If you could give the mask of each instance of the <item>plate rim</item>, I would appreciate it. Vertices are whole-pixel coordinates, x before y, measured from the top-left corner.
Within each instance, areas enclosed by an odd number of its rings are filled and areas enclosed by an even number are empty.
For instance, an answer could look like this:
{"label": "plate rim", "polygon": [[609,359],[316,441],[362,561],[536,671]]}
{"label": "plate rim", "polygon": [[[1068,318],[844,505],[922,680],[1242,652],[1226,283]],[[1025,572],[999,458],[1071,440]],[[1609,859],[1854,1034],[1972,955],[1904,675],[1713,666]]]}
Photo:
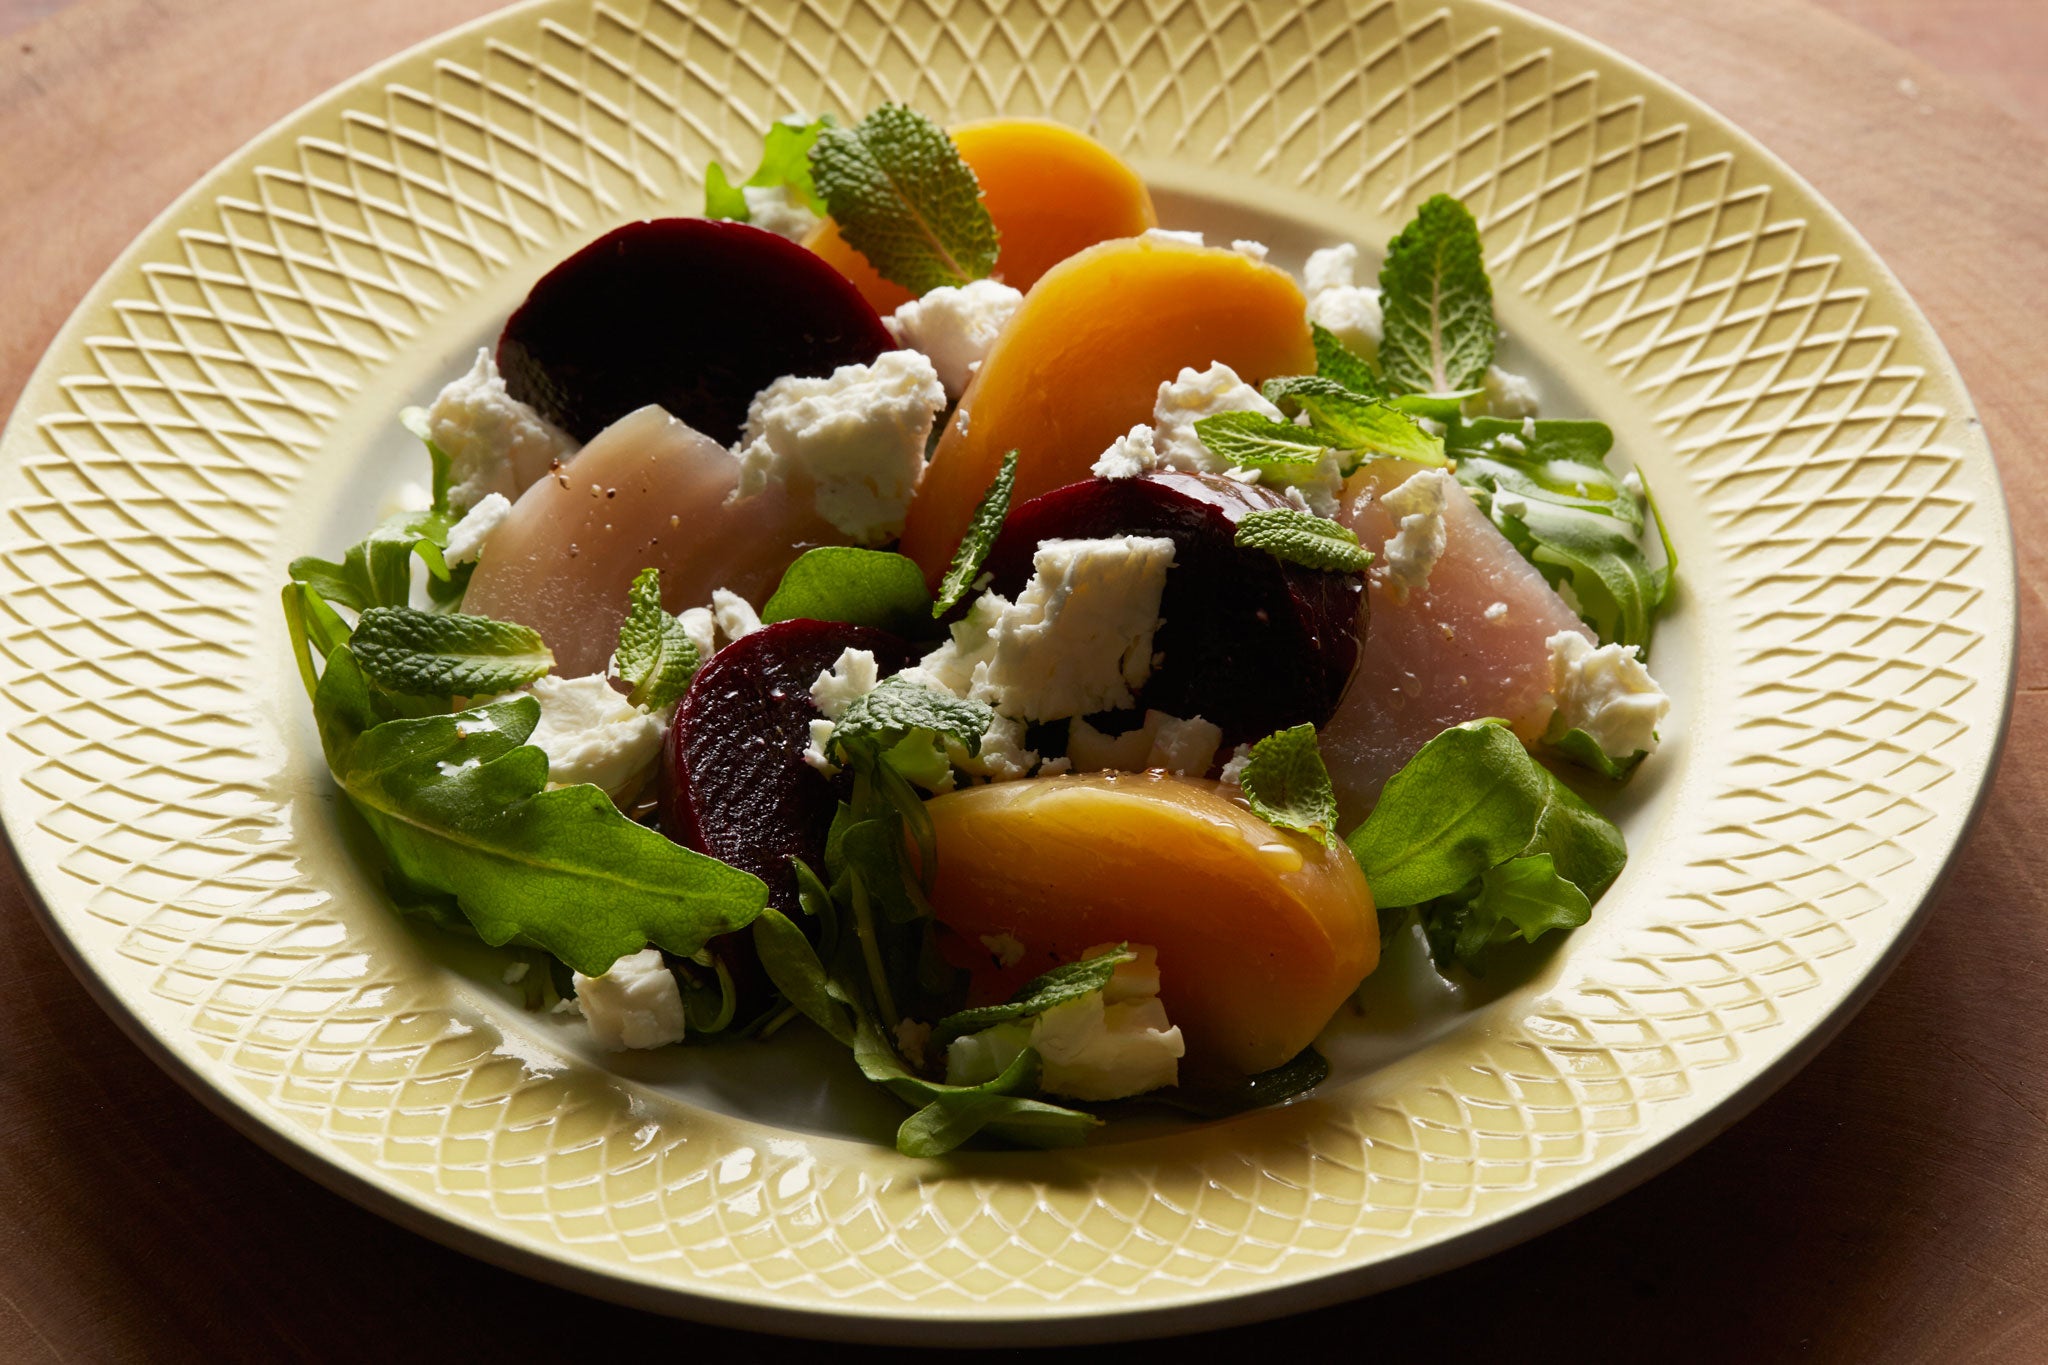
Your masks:
{"label": "plate rim", "polygon": [[[1657,91],[1692,126],[1708,126],[1797,191],[1807,217],[1825,220],[1871,273],[1872,294],[1887,293],[1931,344],[1927,374],[1945,380],[1984,457],[2007,573],[1987,580],[1986,592],[2004,604],[1984,640],[2003,654],[2003,683],[1969,805],[1920,896],[1848,990],[1812,1023],[1795,1030],[1738,1084],[1683,1123],[1633,1140],[1637,1148],[1574,1172],[1531,1201],[1395,1255],[1365,1262],[1277,1274],[1269,1286],[1187,1289],[1167,1299],[1108,1307],[1044,1302],[1010,1312],[942,1307],[786,1304],[753,1287],[718,1285],[715,1290],[592,1263],[574,1246],[540,1246],[482,1225],[412,1185],[370,1178],[344,1149],[325,1150],[226,1076],[202,1053],[188,1058],[125,1001],[60,919],[25,861],[10,826],[11,792],[0,788],[0,839],[33,916],[75,977],[137,1047],[207,1109],[270,1154],[335,1193],[419,1235],[507,1270],[624,1306],[788,1337],[928,1345],[1075,1344],[1172,1336],[1265,1320],[1379,1293],[1482,1259],[1575,1220],[1677,1164],[1751,1113],[1848,1027],[1917,940],[1985,809],[2009,740],[2018,672],[2019,581],[2010,505],[1995,456],[1962,373],[1938,330],[1883,256],[1811,182],[1733,118],[1644,63],[1572,28],[1506,0],[1439,0],[1442,12],[1474,11],[1498,28],[1522,27],[1587,63],[1616,66]],[[412,43],[304,101],[231,150],[148,221],[79,298],[30,371],[0,433],[0,448],[11,446],[44,408],[64,355],[90,330],[87,313],[119,297],[113,284],[136,266],[163,233],[246,159],[330,106],[339,107],[433,49],[549,11],[580,13],[604,0],[520,0]]]}

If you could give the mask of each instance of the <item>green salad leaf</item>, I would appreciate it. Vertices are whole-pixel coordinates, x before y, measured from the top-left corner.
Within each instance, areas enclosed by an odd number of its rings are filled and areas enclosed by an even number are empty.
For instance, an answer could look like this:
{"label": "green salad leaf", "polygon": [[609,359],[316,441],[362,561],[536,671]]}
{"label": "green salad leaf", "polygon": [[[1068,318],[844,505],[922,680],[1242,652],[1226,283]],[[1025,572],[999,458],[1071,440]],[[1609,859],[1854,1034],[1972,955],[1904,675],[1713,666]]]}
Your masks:
{"label": "green salad leaf", "polygon": [[1058,966],[1027,983],[1006,1003],[959,1011],[943,1019],[933,1028],[932,1041],[936,1045],[1001,1024],[1019,1021],[1044,1013],[1056,1006],[1105,989],[1119,966],[1137,959],[1126,944],[1120,944],[1112,951]]}
{"label": "green salad leaf", "polygon": [[629,702],[652,709],[663,708],[686,692],[700,662],[698,648],[678,618],[667,613],[662,606],[659,570],[649,567],[636,576],[629,589],[628,613],[621,627],[615,665],[619,677],[630,686]]}
{"label": "green salad leaf", "polygon": [[1314,726],[1306,723],[1268,736],[1253,745],[1239,779],[1244,798],[1254,813],[1274,826],[1311,835],[1335,847],[1338,841],[1334,831],[1338,816],[1334,790],[1318,750]]}
{"label": "green salad leaf", "polygon": [[1575,608],[1603,641],[1647,648],[1657,613],[1670,596],[1673,579],[1669,571],[1652,570],[1641,547],[1645,509],[1604,463],[1614,437],[1607,425],[1589,421],[1512,421],[1483,417],[1464,424],[1453,436],[1458,476],[1488,517],[1555,588],[1568,588]]}
{"label": "green salad leaf", "polygon": [[1271,508],[1248,513],[1239,521],[1234,538],[1235,546],[1265,550],[1280,560],[1316,570],[1350,573],[1364,571],[1374,556],[1361,546],[1355,533],[1335,521],[1293,508]]}
{"label": "green salad leaf", "polygon": [[922,571],[915,562],[897,553],[843,546],[828,546],[809,549],[792,564],[760,612],[765,623],[804,618],[875,627],[914,637],[931,632],[932,600]]}
{"label": "green salad leaf", "polygon": [[1382,911],[1416,905],[1440,961],[1455,960],[1471,966],[1486,947],[1518,935],[1532,941],[1546,931],[1581,924],[1627,860],[1620,831],[1532,758],[1503,722],[1487,719],[1448,729],[1429,742],[1387,783],[1373,812],[1347,840]]}
{"label": "green salad leaf", "polygon": [[973,172],[941,127],[903,104],[883,104],[853,126],[834,125],[821,130],[809,152],[814,184],[843,236],[885,278],[919,295],[939,286],[958,286],[989,275],[998,257],[998,235]]}
{"label": "green salad leaf", "polygon": [[1263,386],[1264,395],[1290,419],[1306,411],[1311,421],[1310,429],[1329,447],[1354,456],[1344,462],[1344,473],[1356,467],[1362,456],[1394,457],[1426,465],[1441,465],[1445,460],[1443,439],[1424,430],[1411,416],[1385,401],[1350,390],[1334,380],[1318,376],[1297,376],[1272,379]]}
{"label": "green salad leaf", "polygon": [[770,125],[765,137],[762,162],[753,174],[736,186],[718,161],[706,165],[706,218],[751,222],[751,217],[741,186],[764,188],[785,187],[796,200],[821,215],[828,211],[813,182],[809,154],[820,133],[834,123],[829,114],[812,121],[780,120]]}
{"label": "green salad leaf", "polygon": [[404,606],[378,606],[362,612],[352,639],[352,654],[365,676],[379,687],[400,694],[442,698],[486,695],[515,690],[550,672],[554,658],[537,632],[518,624],[477,616],[431,613]]}
{"label": "green salad leaf", "polygon": [[539,704],[530,696],[514,697],[450,715],[384,721],[360,665],[347,645],[330,654],[315,695],[315,713],[332,775],[379,840],[397,873],[413,886],[451,895],[485,942],[499,946],[516,940],[543,948],[585,975],[602,975],[616,959],[653,943],[679,955],[695,954],[713,936],[746,928],[765,904],[766,888],[759,878],[692,851],[627,818],[593,785],[548,788],[546,754],[525,742],[539,720]]}
{"label": "green salad leaf", "polygon": [[1013,449],[1004,456],[998,472],[976,509],[932,604],[931,613],[934,618],[942,617],[956,605],[970,589],[1000,534],[1012,500],[1019,451]]}
{"label": "green salad leaf", "polygon": [[1478,387],[1492,361],[1498,334],[1478,226],[1462,202],[1441,193],[1424,202],[1414,219],[1391,241],[1380,275],[1383,333],[1378,355],[1386,383],[1396,392],[1441,394]]}

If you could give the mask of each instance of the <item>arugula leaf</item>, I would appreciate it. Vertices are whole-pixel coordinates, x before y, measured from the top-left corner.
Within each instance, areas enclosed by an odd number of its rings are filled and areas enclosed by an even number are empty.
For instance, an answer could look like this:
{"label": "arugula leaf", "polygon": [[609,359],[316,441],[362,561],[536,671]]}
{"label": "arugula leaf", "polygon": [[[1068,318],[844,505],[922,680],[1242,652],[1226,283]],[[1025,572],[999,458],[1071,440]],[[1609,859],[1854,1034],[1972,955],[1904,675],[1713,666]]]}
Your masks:
{"label": "arugula leaf", "polygon": [[602,975],[616,959],[653,943],[684,957],[700,950],[711,937],[746,927],[766,903],[766,887],[758,878],[681,846],[620,814],[602,790],[586,784],[548,789],[546,754],[525,742],[539,719],[539,704],[525,695],[458,713],[375,723],[378,711],[359,664],[347,645],[331,653],[315,694],[315,714],[333,777],[379,839],[396,872],[414,885],[452,895],[484,941],[495,946],[518,940],[543,948],[587,976]]}
{"label": "arugula leaf", "polygon": [[1368,362],[1351,350],[1335,333],[1319,324],[1311,322],[1311,330],[1317,363],[1316,376],[1333,381],[1349,391],[1369,398],[1381,398],[1387,396],[1384,386]]}
{"label": "arugula leaf", "polygon": [[833,730],[832,742],[836,749],[850,750],[860,745],[876,752],[885,751],[920,730],[958,742],[970,756],[979,754],[981,740],[994,720],[994,711],[983,702],[961,699],[893,676],[850,704]]}
{"label": "arugula leaf", "polygon": [[1317,570],[1350,573],[1364,571],[1374,556],[1361,546],[1355,533],[1332,520],[1293,508],[1271,508],[1248,513],[1238,523],[1234,539],[1235,546],[1265,550],[1279,560]]}
{"label": "arugula leaf", "polygon": [[1434,738],[1387,783],[1372,814],[1347,840],[1383,912],[1411,905],[1423,906],[1423,922],[1441,961],[1451,956],[1468,964],[1488,945],[1518,934],[1532,940],[1550,928],[1575,926],[1619,874],[1627,858],[1620,831],[1532,758],[1503,722],[1485,719],[1449,729]]}
{"label": "arugula leaf", "polygon": [[514,690],[550,672],[554,658],[536,631],[521,625],[479,616],[429,613],[404,606],[379,607],[363,611],[352,639],[352,654],[367,678],[388,691],[412,696],[443,697],[487,695]]}
{"label": "arugula leaf", "polygon": [[[1313,375],[1271,379],[1263,387],[1264,396],[1290,418],[1307,411],[1314,431],[1323,438],[1325,445],[1350,452],[1399,458],[1426,465],[1442,465],[1445,460],[1443,439],[1422,429],[1412,417],[1384,401],[1355,393],[1333,380]],[[1346,472],[1356,467],[1357,460],[1348,462]]]}
{"label": "arugula leaf", "polygon": [[1555,588],[1568,583],[1578,611],[1602,641],[1647,647],[1658,609],[1671,591],[1670,576],[1651,569],[1638,541],[1644,529],[1643,509],[1604,463],[1613,435],[1603,423],[1584,421],[1512,421],[1484,417],[1464,424],[1453,437],[1458,477],[1492,521]]}
{"label": "arugula leaf", "polygon": [[1042,1014],[1056,1006],[1108,987],[1117,967],[1137,959],[1126,944],[1121,944],[1113,951],[1058,966],[1027,983],[1006,1003],[959,1011],[942,1019],[933,1029],[932,1044],[948,1043],[957,1037]]}
{"label": "arugula leaf", "polygon": [[1000,469],[976,509],[932,605],[931,613],[934,618],[942,617],[956,605],[970,588],[998,537],[1008,514],[1013,492],[1019,451],[1012,449],[1003,458]]}
{"label": "arugula leaf", "polygon": [[1467,400],[1483,392],[1479,387],[1442,394],[1403,394],[1392,397],[1388,401],[1394,408],[1411,416],[1429,419],[1454,430],[1462,422],[1464,405]]}
{"label": "arugula leaf", "polygon": [[1273,826],[1309,834],[1334,847],[1339,843],[1333,829],[1338,818],[1334,790],[1318,750],[1314,725],[1305,723],[1270,735],[1253,745],[1239,779],[1243,794],[1252,811]]}
{"label": "arugula leaf", "polygon": [[[764,139],[763,157],[760,166],[741,185],[762,188],[786,187],[792,195],[816,213],[823,214],[827,209],[813,182],[809,154],[820,133],[834,123],[829,114],[811,122],[780,120],[770,125]],[[750,212],[739,186],[733,184],[720,164],[712,161],[706,167],[706,218],[751,221]]]}
{"label": "arugula leaf", "polygon": [[1379,278],[1384,332],[1378,352],[1386,383],[1396,392],[1446,393],[1479,386],[1493,358],[1497,331],[1479,231],[1469,211],[1456,199],[1441,193],[1424,202],[1416,216],[1391,242]]}
{"label": "arugula leaf", "polygon": [[1276,420],[1255,412],[1236,411],[1216,414],[1197,420],[1194,426],[1198,439],[1218,457],[1240,466],[1260,469],[1313,468],[1332,453],[1332,443],[1312,428]]}
{"label": "arugula leaf", "polygon": [[1566,758],[1611,780],[1620,781],[1626,780],[1647,754],[1644,750],[1623,758],[1609,756],[1593,736],[1581,729],[1574,728],[1555,735],[1546,733],[1543,742]]}
{"label": "arugula leaf", "polygon": [[629,701],[636,705],[658,710],[684,694],[700,662],[697,647],[678,618],[667,613],[662,606],[659,570],[649,567],[636,576],[630,588],[628,613],[621,628],[616,655],[617,675],[630,686]]}
{"label": "arugula leaf", "polygon": [[983,201],[976,176],[941,128],[905,105],[884,103],[852,127],[834,126],[821,130],[808,154],[815,184],[841,234],[885,278],[919,295],[942,285],[958,286],[991,273],[998,255],[998,233]]}
{"label": "arugula leaf", "polygon": [[1174,1086],[1130,1098],[1133,1107],[1148,1103],[1159,1104],[1204,1118],[1221,1118],[1281,1104],[1307,1094],[1328,1077],[1330,1065],[1312,1045],[1277,1067],[1229,1082]]}
{"label": "arugula leaf", "polygon": [[912,637],[930,632],[931,598],[922,571],[915,562],[897,553],[842,546],[828,546],[809,549],[792,564],[760,612],[764,623],[804,618],[876,627]]}
{"label": "arugula leaf", "polygon": [[941,1156],[983,1131],[1029,1146],[1041,1148],[1078,1145],[1103,1121],[1093,1115],[1028,1097],[1042,1065],[1037,1051],[1026,1047],[1002,1074],[978,1087],[938,1087],[934,1097],[899,1127],[895,1144],[903,1155],[927,1158]]}

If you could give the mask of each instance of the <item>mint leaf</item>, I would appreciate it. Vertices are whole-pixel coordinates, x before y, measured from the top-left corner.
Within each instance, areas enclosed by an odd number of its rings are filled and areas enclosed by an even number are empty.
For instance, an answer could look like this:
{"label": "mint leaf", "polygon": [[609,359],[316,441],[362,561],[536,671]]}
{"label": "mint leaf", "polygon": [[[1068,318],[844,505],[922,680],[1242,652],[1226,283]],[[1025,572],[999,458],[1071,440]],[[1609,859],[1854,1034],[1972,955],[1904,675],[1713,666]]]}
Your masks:
{"label": "mint leaf", "polygon": [[1219,458],[1244,467],[1260,469],[1315,466],[1331,453],[1332,443],[1311,428],[1269,418],[1260,413],[1239,411],[1216,414],[1197,420],[1194,426],[1198,439]]}
{"label": "mint leaf", "polygon": [[1004,456],[1000,469],[977,507],[933,602],[931,613],[934,618],[942,617],[956,605],[970,588],[998,537],[1007,516],[1013,492],[1019,451],[1013,449]]}
{"label": "mint leaf", "polygon": [[1330,380],[1359,395],[1375,398],[1386,396],[1384,386],[1367,361],[1354,352],[1333,332],[1319,324],[1311,322],[1311,330],[1317,364],[1316,373],[1318,377]]}
{"label": "mint leaf", "polygon": [[353,636],[352,651],[365,676],[387,691],[413,696],[442,697],[487,695],[513,690],[544,676],[553,666],[553,657],[537,632],[518,624],[477,616],[430,613],[403,606],[379,607],[364,611]]}
{"label": "mint leaf", "polygon": [[1360,545],[1356,534],[1333,520],[1292,508],[1276,508],[1249,512],[1238,523],[1234,539],[1235,546],[1265,550],[1279,560],[1318,570],[1349,573],[1363,572],[1374,556]]}
{"label": "mint leaf", "polygon": [[1555,588],[1568,582],[1581,615],[1602,641],[1648,647],[1657,611],[1671,592],[1670,573],[1652,570],[1639,542],[1644,529],[1644,510],[1604,463],[1614,438],[1604,423],[1584,421],[1513,421],[1483,417],[1463,424],[1452,438],[1458,477],[1490,519]]}
{"label": "mint leaf", "polygon": [[814,182],[841,234],[885,278],[919,295],[944,285],[958,286],[991,273],[998,255],[998,235],[982,199],[977,178],[943,130],[922,115],[900,104],[883,104],[853,127],[833,126],[822,130],[808,153]]}
{"label": "mint leaf", "polygon": [[851,703],[833,730],[832,742],[836,750],[862,746],[876,752],[887,750],[920,729],[957,742],[971,755],[979,754],[981,739],[995,719],[993,711],[985,703],[957,698],[895,677],[885,679],[873,690]]}
{"label": "mint leaf", "polygon": [[[813,182],[809,154],[820,133],[834,122],[828,115],[808,123],[782,119],[770,125],[765,137],[762,163],[742,184],[760,188],[786,187],[794,197],[821,215],[827,210]],[[740,188],[732,183],[719,162],[706,165],[706,218],[750,221],[750,212]]]}
{"label": "mint leaf", "polygon": [[1454,430],[1463,420],[1464,402],[1483,392],[1480,387],[1441,394],[1427,394],[1415,393],[1396,395],[1387,401],[1397,410],[1414,417],[1427,418]]}
{"label": "mint leaf", "polygon": [[[1452,951],[1475,904],[1481,915],[1505,915],[1507,924],[1534,927],[1547,921],[1526,904],[1532,896],[1553,907],[1552,918],[1574,913],[1578,898],[1590,906],[1618,876],[1627,858],[1620,831],[1531,757],[1518,739],[1499,720],[1483,720],[1448,729],[1430,741],[1386,785],[1372,814],[1347,840],[1382,911],[1420,905],[1440,960],[1471,961],[1472,954]],[[1580,897],[1569,897],[1538,876],[1534,865],[1503,872],[1496,870],[1540,856],[1548,859],[1547,871],[1575,888]],[[1489,919],[1484,936],[1487,943],[1502,941]]]}
{"label": "mint leaf", "polygon": [[764,624],[802,618],[870,626],[910,636],[930,633],[931,597],[921,569],[915,562],[897,553],[830,545],[808,550],[792,564],[760,612]]}
{"label": "mint leaf", "polygon": [[1326,445],[1351,452],[1399,458],[1426,465],[1442,465],[1445,459],[1443,439],[1423,430],[1412,417],[1385,402],[1350,391],[1335,381],[1314,375],[1272,379],[1264,385],[1264,396],[1290,418],[1304,411],[1310,416],[1313,431],[1323,438]]}
{"label": "mint leaf", "polygon": [[939,1046],[963,1035],[1042,1014],[1058,1005],[1106,988],[1119,965],[1137,960],[1126,944],[1121,944],[1113,951],[1058,966],[1027,983],[1006,1003],[960,1011],[944,1018],[933,1028],[932,1043]]}
{"label": "mint leaf", "polygon": [[622,625],[616,655],[616,673],[630,687],[629,700],[635,705],[660,710],[687,691],[699,663],[698,650],[679,620],[665,611],[662,605],[659,571],[649,567],[636,576],[630,588],[628,613]]}
{"label": "mint leaf", "polygon": [[1479,386],[1493,358],[1497,331],[1479,231],[1469,211],[1455,198],[1439,194],[1424,202],[1409,225],[1391,241],[1379,278],[1384,332],[1378,355],[1387,383],[1396,392],[1445,393]]}
{"label": "mint leaf", "polygon": [[548,789],[546,754],[525,742],[539,720],[539,704],[523,695],[459,713],[370,724],[378,712],[351,648],[343,646],[330,655],[315,698],[315,715],[335,780],[378,838],[397,873],[415,886],[452,895],[484,941],[497,947],[516,939],[544,949],[585,975],[602,975],[616,959],[653,943],[684,957],[699,952],[711,937],[745,928],[766,904],[766,888],[758,878],[683,847],[622,815],[600,789],[586,784]]}
{"label": "mint leaf", "polygon": [[1334,791],[1318,750],[1314,725],[1304,724],[1272,734],[1253,745],[1239,779],[1245,799],[1254,813],[1276,827],[1306,833],[1335,847],[1337,811]]}

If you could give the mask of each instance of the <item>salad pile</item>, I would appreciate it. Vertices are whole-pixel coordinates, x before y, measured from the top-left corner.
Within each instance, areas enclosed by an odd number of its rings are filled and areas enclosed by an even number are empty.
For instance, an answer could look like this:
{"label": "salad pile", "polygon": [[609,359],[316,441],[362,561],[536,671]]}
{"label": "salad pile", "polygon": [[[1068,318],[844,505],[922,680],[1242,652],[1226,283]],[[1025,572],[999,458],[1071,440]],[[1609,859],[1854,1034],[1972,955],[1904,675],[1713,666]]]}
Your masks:
{"label": "salad pile", "polygon": [[709,166],[705,216],[633,223],[603,236],[546,274],[470,371],[402,419],[426,446],[432,482],[340,559],[293,562],[283,608],[332,778],[372,837],[397,912],[507,949],[506,982],[611,1048],[754,1044],[787,1028],[821,1028],[909,1108],[896,1145],[929,1157],[968,1141],[1074,1144],[1128,1106],[1157,1102],[1212,1116],[1300,1096],[1328,1074],[1313,1043],[1379,962],[1383,934],[1422,932],[1438,971],[1465,979],[1587,918],[1626,860],[1620,831],[1579,793],[1614,788],[1653,750],[1669,704],[1643,663],[1676,563],[1639,476],[1612,470],[1608,427],[1539,416],[1535,385],[1493,363],[1499,336],[1476,223],[1454,198],[1429,199],[1364,284],[1354,244],[1315,251],[1298,280],[1257,244],[1160,229],[1144,183],[1101,145],[1049,122],[999,119],[947,131],[893,104],[858,120],[776,123],[744,182]]}

